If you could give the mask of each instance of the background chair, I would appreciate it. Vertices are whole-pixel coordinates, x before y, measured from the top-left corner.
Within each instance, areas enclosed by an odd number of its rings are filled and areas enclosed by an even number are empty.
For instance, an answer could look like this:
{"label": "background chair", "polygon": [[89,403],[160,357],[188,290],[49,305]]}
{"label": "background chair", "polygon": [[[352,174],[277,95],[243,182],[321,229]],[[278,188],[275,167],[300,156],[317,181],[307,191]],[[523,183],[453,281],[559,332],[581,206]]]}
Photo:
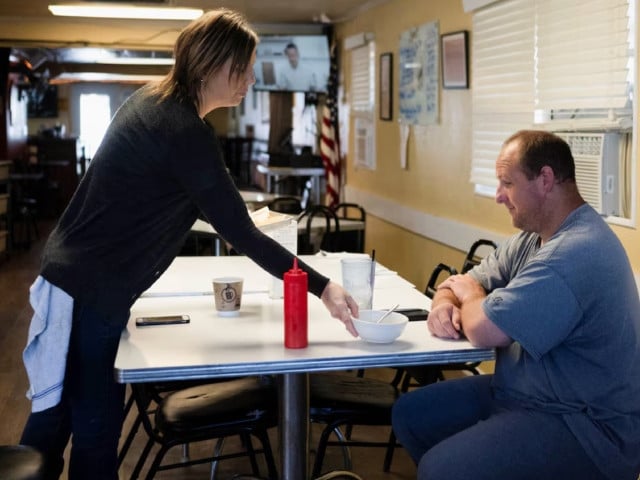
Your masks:
{"label": "background chair", "polygon": [[[481,262],[483,258],[497,248],[497,244],[490,240],[484,239],[480,239],[473,243],[468,252],[466,256],[462,266],[461,273],[466,273]],[[483,255],[479,254],[479,250],[483,247],[488,247],[484,250],[489,250]]]}
{"label": "background chair", "polygon": [[425,295],[432,299],[436,292],[437,287],[442,280],[440,280],[441,274],[444,272],[448,274],[447,276],[456,275],[459,273],[455,268],[443,263],[439,263],[432,272],[426,286],[424,291]]}
{"label": "background chair", "polygon": [[[391,426],[391,409],[401,392],[399,386],[401,382],[401,376],[396,375],[391,382],[374,378],[365,378],[348,374],[335,374],[315,373],[310,376],[310,419],[312,423],[324,424],[318,443],[311,477],[316,478],[321,474],[327,446],[341,446],[344,450],[345,468],[351,469],[351,462],[348,447],[382,447],[386,449],[383,464],[383,471],[389,471],[395,447],[399,446],[391,429],[387,442],[360,441],[353,440],[350,431],[346,434],[342,434],[342,428],[350,429],[355,426]],[[330,440],[332,434],[338,438],[334,441]]]}
{"label": "background chair", "polygon": [[45,175],[39,167],[30,165],[20,160],[13,160],[11,167],[11,173],[9,177],[9,187],[10,196],[9,203],[10,235],[11,245],[17,248],[29,248],[33,240],[39,239],[39,232],[37,221],[39,206],[39,200],[45,187]]}
{"label": "background chair", "polygon": [[[126,436],[123,435],[124,440],[120,448],[118,456],[118,468],[121,465],[131,446],[142,423],[144,415],[153,414],[154,410],[167,394],[183,389],[215,382],[212,380],[195,380],[193,381],[182,380],[171,382],[157,382],[145,384],[146,392],[144,399],[147,403],[147,407],[144,413],[139,411],[140,405],[136,403],[136,393],[131,386],[129,386],[130,392],[125,402],[124,411],[124,418],[126,418],[135,407],[136,415]],[[185,458],[187,455],[188,445],[185,445]],[[218,381],[226,381],[222,379]]]}
{"label": "background chair", "polygon": [[366,212],[363,207],[355,203],[339,203],[332,208],[340,220],[354,220],[363,222],[365,226],[361,229],[353,230],[347,230],[343,229],[340,233],[337,246],[338,251],[342,251],[364,253],[365,249]]}
{"label": "background chair", "polygon": [[[339,219],[331,209],[322,205],[312,205],[304,210],[298,217],[297,222],[305,224],[303,232],[298,234],[298,254],[314,254],[321,250],[334,252],[337,251],[337,243],[340,233]],[[314,220],[317,216],[323,226],[318,226],[317,220],[314,227]]]}
{"label": "background chair", "polygon": [[[277,389],[269,377],[249,377],[217,383],[200,385],[172,392],[159,399],[153,384],[133,384],[132,390],[141,418],[141,422],[149,438],[131,476],[132,480],[138,478],[154,444],[160,445],[146,476],[150,480],[159,471],[212,462],[212,479],[218,461],[248,455],[253,475],[260,475],[256,454],[264,454],[270,480],[277,478],[277,472],[267,430],[277,425]],[[171,448],[205,440],[218,440],[215,450],[209,457],[162,465],[163,458]],[[247,451],[223,454],[222,449],[224,438],[240,434]],[[252,447],[251,436],[256,437],[262,445],[258,451]],[[147,412],[153,401],[159,401],[153,415]]]}

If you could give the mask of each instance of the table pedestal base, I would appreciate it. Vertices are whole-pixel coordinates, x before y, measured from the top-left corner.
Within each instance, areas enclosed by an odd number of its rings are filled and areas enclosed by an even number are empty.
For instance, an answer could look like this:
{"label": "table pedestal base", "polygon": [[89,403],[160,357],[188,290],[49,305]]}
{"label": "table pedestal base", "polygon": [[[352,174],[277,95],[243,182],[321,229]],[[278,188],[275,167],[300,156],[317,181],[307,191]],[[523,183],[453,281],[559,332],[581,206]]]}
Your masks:
{"label": "table pedestal base", "polygon": [[299,480],[308,478],[309,430],[309,377],[307,373],[288,373],[279,376],[280,420],[281,427],[279,432],[280,440],[281,476],[282,480]]}

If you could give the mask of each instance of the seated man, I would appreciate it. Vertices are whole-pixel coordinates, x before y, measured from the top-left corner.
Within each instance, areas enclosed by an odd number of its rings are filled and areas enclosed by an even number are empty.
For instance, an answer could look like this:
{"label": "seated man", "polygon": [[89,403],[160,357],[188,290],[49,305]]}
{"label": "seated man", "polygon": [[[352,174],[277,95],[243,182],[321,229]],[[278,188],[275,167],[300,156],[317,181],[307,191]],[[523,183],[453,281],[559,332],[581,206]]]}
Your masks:
{"label": "seated man", "polygon": [[443,479],[594,479],[637,480],[640,467],[640,303],[631,267],[621,243],[598,213],[581,198],[576,185],[574,161],[568,145],[561,138],[544,131],[520,131],[505,141],[496,163],[498,186],[495,199],[506,206],[519,233],[510,238],[469,273],[450,277],[438,287],[427,323],[430,333],[439,337],[456,339],[464,336],[475,346],[496,347],[495,373],[439,382],[402,395],[393,408],[393,427],[398,438],[418,465],[418,479],[438,480]]}

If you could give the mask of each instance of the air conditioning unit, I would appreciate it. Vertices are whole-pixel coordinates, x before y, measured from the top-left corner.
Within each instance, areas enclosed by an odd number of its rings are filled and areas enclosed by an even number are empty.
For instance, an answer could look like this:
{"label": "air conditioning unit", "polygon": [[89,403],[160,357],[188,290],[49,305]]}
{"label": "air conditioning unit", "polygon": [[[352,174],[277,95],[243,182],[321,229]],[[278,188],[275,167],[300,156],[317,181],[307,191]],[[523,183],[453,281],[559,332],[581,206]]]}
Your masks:
{"label": "air conditioning unit", "polygon": [[595,209],[601,214],[609,216],[618,216],[621,210],[620,206],[619,183],[619,165],[624,143],[622,135],[616,132],[601,133],[579,132],[554,132],[569,144],[575,161],[576,169],[576,179],[579,190],[583,198]]}

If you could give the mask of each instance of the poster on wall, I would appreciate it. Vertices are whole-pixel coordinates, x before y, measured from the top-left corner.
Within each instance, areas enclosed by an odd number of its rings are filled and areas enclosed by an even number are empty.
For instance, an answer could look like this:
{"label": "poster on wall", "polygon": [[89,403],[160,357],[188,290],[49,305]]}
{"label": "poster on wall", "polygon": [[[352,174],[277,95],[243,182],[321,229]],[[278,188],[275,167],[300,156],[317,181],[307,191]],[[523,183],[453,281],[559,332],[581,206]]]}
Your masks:
{"label": "poster on wall", "polygon": [[430,125],[438,122],[439,102],[439,27],[438,22],[430,22],[406,31],[401,34],[399,54],[399,100],[400,122],[413,125]]}

